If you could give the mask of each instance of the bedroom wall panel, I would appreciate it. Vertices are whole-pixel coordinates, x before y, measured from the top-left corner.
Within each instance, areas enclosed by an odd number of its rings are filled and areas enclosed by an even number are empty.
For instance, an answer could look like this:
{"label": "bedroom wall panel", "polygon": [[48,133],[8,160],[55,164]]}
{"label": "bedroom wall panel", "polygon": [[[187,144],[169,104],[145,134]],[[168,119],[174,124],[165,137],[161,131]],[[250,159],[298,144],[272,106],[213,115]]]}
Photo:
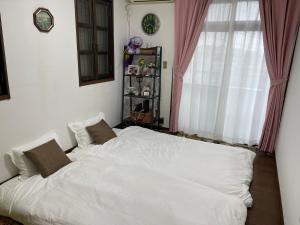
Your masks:
{"label": "bedroom wall panel", "polygon": [[[11,172],[3,172],[4,159],[3,155],[13,147],[20,145],[39,137],[50,130],[55,130],[59,135],[60,141],[66,150],[75,144],[75,139],[66,126],[68,122],[84,119],[95,115],[100,111],[105,112],[108,123],[113,126],[120,123],[121,105],[122,71],[122,53],[123,45],[127,43],[127,28],[124,24],[126,0],[114,0],[115,58],[115,81],[80,87],[79,88],[77,57],[74,0],[21,0],[0,0],[0,6],[7,65],[11,94],[11,101],[0,101],[0,171],[0,177],[8,177],[15,172],[12,166]],[[54,17],[54,28],[48,33],[40,33],[33,24],[33,12],[39,7],[48,8]]]}
{"label": "bedroom wall panel", "polygon": [[299,65],[300,57],[300,35],[298,35],[297,45],[295,50],[293,64],[290,77],[281,125],[279,137],[276,150],[276,157],[282,202],[285,225],[295,225],[300,224],[300,147],[299,143],[300,131],[299,132],[300,124],[300,116],[299,118],[300,106],[299,102],[300,94],[300,63]]}
{"label": "bedroom wall panel", "polygon": [[[162,68],[161,105],[161,115],[164,119],[163,127],[169,127],[170,102],[171,98],[172,74],[173,61],[174,51],[174,3],[165,3],[163,4],[146,4],[130,5],[129,10],[129,18],[130,24],[129,28],[130,33],[130,37],[135,36],[139,36],[143,37],[145,48],[147,43],[150,43],[154,46],[159,45],[163,47],[163,61],[167,61],[167,69]],[[159,17],[160,21],[160,28],[156,34],[150,36],[145,34],[142,29],[141,23],[142,19],[147,13],[154,13]]]}

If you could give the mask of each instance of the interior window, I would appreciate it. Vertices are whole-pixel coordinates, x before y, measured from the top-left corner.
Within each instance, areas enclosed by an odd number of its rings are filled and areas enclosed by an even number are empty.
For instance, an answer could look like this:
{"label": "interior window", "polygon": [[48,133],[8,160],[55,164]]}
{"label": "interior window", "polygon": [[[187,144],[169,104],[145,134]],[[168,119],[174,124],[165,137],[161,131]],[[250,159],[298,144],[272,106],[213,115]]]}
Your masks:
{"label": "interior window", "polygon": [[260,24],[259,4],[259,0],[213,0],[209,8],[207,17],[204,24],[204,28],[200,36],[194,55],[184,78],[180,110],[179,127],[183,132],[194,134],[208,138],[226,141],[232,143],[238,143],[252,145],[258,144],[265,119],[265,115],[269,90],[269,78],[264,55],[263,37]]}
{"label": "interior window", "polygon": [[3,36],[2,32],[1,19],[0,20],[0,100],[9,99],[10,97],[9,93],[9,89],[7,75],[6,65],[4,47]]}
{"label": "interior window", "polygon": [[114,80],[114,65],[113,22],[113,5],[112,0],[75,0],[76,6],[77,39],[78,58],[79,76],[80,85],[92,84],[102,82]]}

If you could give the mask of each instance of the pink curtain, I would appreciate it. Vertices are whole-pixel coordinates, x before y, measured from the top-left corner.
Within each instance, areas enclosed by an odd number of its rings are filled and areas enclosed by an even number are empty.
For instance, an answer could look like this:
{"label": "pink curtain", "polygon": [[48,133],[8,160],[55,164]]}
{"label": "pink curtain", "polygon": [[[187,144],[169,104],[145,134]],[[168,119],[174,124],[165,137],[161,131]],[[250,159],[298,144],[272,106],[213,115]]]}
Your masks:
{"label": "pink curtain", "polygon": [[297,37],[297,33],[299,28],[300,14],[300,0],[260,0],[260,11],[263,33],[263,37],[266,61],[271,83],[267,108],[266,119],[263,130],[262,136],[259,147],[263,151],[271,153],[275,151],[275,146],[282,114],[283,107],[286,89],[292,62],[293,54]]}
{"label": "pink curtain", "polygon": [[183,78],[184,75],[192,58],[193,54],[198,42],[199,37],[203,27],[204,21],[208,11],[209,5],[212,0],[175,0],[175,52],[174,69],[173,80],[172,99],[171,106],[170,129],[172,132],[176,132],[178,129],[178,124],[179,110],[181,97]]}

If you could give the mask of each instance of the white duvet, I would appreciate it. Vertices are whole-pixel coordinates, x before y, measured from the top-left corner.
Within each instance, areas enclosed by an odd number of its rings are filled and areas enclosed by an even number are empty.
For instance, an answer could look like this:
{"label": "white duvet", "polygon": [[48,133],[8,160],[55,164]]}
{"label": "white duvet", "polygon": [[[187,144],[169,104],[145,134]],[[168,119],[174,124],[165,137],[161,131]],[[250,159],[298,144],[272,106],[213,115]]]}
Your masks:
{"label": "white duvet", "polygon": [[252,204],[252,198],[249,192],[249,186],[252,179],[253,167],[253,161],[255,157],[255,153],[241,148],[226,146],[203,142],[161,133],[139,127],[129,127],[117,133],[118,137],[111,140],[103,145],[92,145],[85,149],[77,150],[78,151],[97,156],[104,154],[108,154],[116,158],[121,159],[130,163],[153,169],[175,177],[179,177],[200,184],[207,186],[223,193],[232,195],[238,197],[243,200],[246,206],[250,207]]}
{"label": "white duvet", "polygon": [[[119,159],[106,153],[101,154],[97,157],[90,154],[85,154],[78,152],[71,156],[75,161],[44,180],[40,175],[36,175],[5,190],[0,187],[1,213],[11,217],[27,225],[147,225],[244,225],[246,217],[246,207],[241,199],[218,191],[195,182],[155,171],[150,168]],[[160,156],[162,160],[175,154],[169,149],[165,154]]]}

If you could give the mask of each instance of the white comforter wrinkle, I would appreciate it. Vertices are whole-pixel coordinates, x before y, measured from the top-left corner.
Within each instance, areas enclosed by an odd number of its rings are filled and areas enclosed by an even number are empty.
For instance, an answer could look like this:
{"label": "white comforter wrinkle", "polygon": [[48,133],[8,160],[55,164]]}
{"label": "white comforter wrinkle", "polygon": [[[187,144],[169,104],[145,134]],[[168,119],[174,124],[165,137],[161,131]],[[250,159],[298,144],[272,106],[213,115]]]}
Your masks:
{"label": "white comforter wrinkle", "polygon": [[40,176],[34,176],[15,187],[19,189],[14,202],[11,216],[25,224],[38,225],[123,225],[244,225],[246,217],[246,208],[240,199],[214,190],[205,186],[177,177],[167,175],[146,167],[138,165],[132,165],[112,155],[105,154],[97,156],[79,153],[74,153],[75,161],[45,180]]}
{"label": "white comforter wrinkle", "polygon": [[253,162],[255,155],[253,152],[243,149],[203,142],[161,133],[155,132],[151,130],[139,127],[129,127],[119,132],[118,137],[113,139],[101,146],[94,146],[90,148],[82,150],[82,152],[98,156],[104,153],[110,154],[134,164],[145,166],[152,169],[158,170],[164,173],[174,175],[208,186],[224,193],[236,196],[240,198],[244,201],[246,206],[252,206],[252,198],[249,192],[249,186],[252,179]]}

